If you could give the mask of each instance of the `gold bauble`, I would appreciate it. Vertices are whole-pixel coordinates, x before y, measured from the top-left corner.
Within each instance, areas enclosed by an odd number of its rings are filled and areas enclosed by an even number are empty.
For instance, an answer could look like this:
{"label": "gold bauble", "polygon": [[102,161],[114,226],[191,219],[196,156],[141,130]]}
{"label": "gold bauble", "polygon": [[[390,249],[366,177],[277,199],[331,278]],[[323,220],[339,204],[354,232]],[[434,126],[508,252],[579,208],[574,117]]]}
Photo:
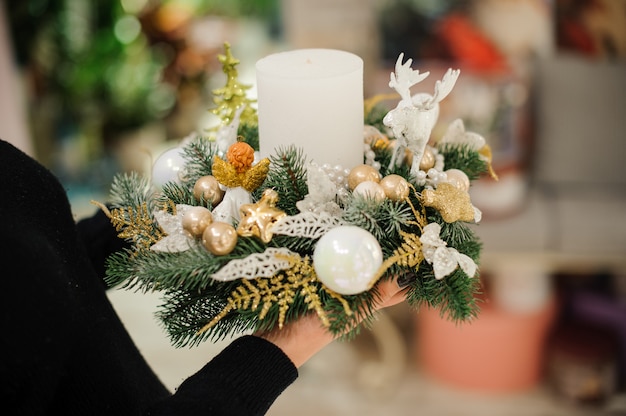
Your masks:
{"label": "gold bauble", "polygon": [[230,224],[218,221],[215,221],[208,225],[205,229],[202,235],[202,242],[205,248],[211,253],[215,255],[225,255],[231,253],[235,246],[236,246],[238,237],[235,228]]}
{"label": "gold bauble", "polygon": [[370,125],[366,125],[364,126],[363,135],[364,143],[367,144],[371,145],[376,142],[376,141],[386,137],[374,126]]}
{"label": "gold bauble", "polygon": [[387,136],[382,133],[375,127],[371,125],[364,125],[364,143],[370,146],[371,149],[375,151],[380,150],[386,149],[389,145],[389,140]]}
{"label": "gold bauble", "polygon": [[205,229],[214,220],[210,210],[201,206],[195,206],[187,209],[182,218],[182,226],[184,230],[194,237],[201,237]]}
{"label": "gold bauble", "polygon": [[357,185],[353,191],[353,195],[359,195],[365,198],[372,199],[378,202],[384,201],[386,197],[384,190],[380,184],[372,181],[364,181]]}
{"label": "gold bauble", "polygon": [[427,146],[424,151],[424,153],[421,160],[419,165],[419,169],[423,171],[427,171],[432,168],[434,167],[436,160],[434,152]]}
{"label": "gold bauble", "polygon": [[380,184],[387,198],[394,201],[399,201],[404,200],[408,197],[410,190],[409,184],[407,180],[401,176],[396,174],[392,174],[386,176],[381,179]]}
{"label": "gold bauble", "polygon": [[444,172],[447,178],[446,182],[453,185],[459,189],[464,191],[468,191],[470,186],[470,181],[467,175],[462,171],[458,169],[449,169]]}
{"label": "gold bauble", "polygon": [[377,169],[369,165],[363,164],[356,167],[351,170],[348,176],[348,185],[350,190],[354,190],[359,184],[366,181],[370,181],[378,183],[380,180],[380,174]]}
{"label": "gold bauble", "polygon": [[220,188],[220,184],[214,176],[210,175],[206,175],[199,178],[196,182],[193,189],[193,193],[196,200],[210,202],[212,207],[214,207],[220,203],[224,195],[224,191]]}

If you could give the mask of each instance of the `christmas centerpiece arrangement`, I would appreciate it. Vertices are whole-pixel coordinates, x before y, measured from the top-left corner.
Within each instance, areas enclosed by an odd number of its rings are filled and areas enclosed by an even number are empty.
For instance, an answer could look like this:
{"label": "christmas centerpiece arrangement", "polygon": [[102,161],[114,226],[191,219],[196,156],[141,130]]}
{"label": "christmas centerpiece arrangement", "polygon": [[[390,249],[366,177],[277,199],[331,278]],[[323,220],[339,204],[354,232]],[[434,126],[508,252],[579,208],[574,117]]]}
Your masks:
{"label": "christmas centerpiece arrangement", "polygon": [[235,60],[228,45],[220,57],[227,80],[225,87],[214,91],[215,113],[222,120],[213,137],[191,137],[156,159],[150,177],[131,172],[117,175],[112,183],[110,208],[100,205],[129,247],[107,260],[107,279],[111,285],[163,293],[163,302],[157,313],[175,346],[192,345],[244,332],[276,329],[309,313],[316,314],[321,324],[337,335],[354,334],[361,324],[372,323],[378,294],[377,282],[393,278],[407,286],[407,301],[410,306],[431,305],[453,320],[462,321],[477,315],[476,293],[480,290],[477,268],[481,245],[470,224],[480,222],[481,212],[473,206],[468,191],[471,181],[491,171],[489,149],[481,135],[466,131],[461,120],[452,122],[440,140],[432,144],[431,133],[438,117],[439,104],[452,90],[460,71],[448,70],[430,93],[412,93],[410,89],[430,75],[411,68],[412,61],[399,56],[388,85],[399,94],[396,107],[388,111],[373,99],[363,102],[362,61],[352,54],[331,50],[301,50],[272,55],[257,62],[258,102],[247,98],[249,86],[239,83]]}

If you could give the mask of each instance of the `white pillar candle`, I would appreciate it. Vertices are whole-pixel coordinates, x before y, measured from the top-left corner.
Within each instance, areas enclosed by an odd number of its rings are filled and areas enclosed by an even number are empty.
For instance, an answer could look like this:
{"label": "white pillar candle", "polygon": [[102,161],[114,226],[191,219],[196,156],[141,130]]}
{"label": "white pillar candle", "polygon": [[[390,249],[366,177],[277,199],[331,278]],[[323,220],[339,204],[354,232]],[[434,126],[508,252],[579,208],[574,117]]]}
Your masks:
{"label": "white pillar candle", "polygon": [[270,157],[279,148],[284,148],[292,144],[303,150],[308,161],[314,161],[319,165],[328,164],[349,169],[363,163],[363,62],[361,58],[348,52],[329,49],[302,49],[270,55],[258,61],[256,65],[258,100],[258,113],[260,152],[262,157]]}

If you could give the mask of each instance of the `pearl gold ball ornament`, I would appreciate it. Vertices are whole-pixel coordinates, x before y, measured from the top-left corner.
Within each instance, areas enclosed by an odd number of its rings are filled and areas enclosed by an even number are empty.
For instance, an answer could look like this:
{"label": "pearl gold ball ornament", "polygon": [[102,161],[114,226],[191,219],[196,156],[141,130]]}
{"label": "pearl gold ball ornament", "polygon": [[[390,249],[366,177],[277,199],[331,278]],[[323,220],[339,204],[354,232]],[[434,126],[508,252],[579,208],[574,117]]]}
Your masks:
{"label": "pearl gold ball ornament", "polygon": [[434,153],[431,148],[427,146],[424,150],[424,152],[421,160],[419,166],[420,170],[424,171],[428,171],[429,169],[433,168],[436,162],[436,158]]}
{"label": "pearl gold ball ornament", "polygon": [[393,174],[383,177],[380,182],[380,185],[384,192],[387,198],[394,201],[399,201],[404,200],[408,197],[410,190],[409,184],[407,180],[401,176],[396,174]]}
{"label": "pearl gold ball ornament", "polygon": [[462,171],[458,169],[449,169],[444,172],[447,178],[445,182],[452,184],[457,188],[464,191],[468,191],[470,187],[470,181],[467,175]]}
{"label": "pearl gold ball ornament", "polygon": [[375,282],[374,278],[383,261],[383,255],[381,247],[375,237],[367,231],[359,227],[353,226],[339,226],[330,230],[319,239],[316,245],[313,256],[313,263],[318,279],[327,287],[337,293],[344,295],[353,295],[369,290]]}
{"label": "pearl gold ball ornament", "polygon": [[216,207],[222,200],[225,192],[222,190],[218,181],[214,176],[210,175],[199,177],[194,186],[193,193],[196,200],[210,202],[212,207]]}
{"label": "pearl gold ball ornament", "polygon": [[225,255],[231,253],[235,246],[236,246],[238,237],[235,228],[231,225],[227,223],[218,221],[214,221],[206,227],[202,235],[202,242],[205,248],[211,253],[215,255]]}
{"label": "pearl gold ball ornament", "polygon": [[380,174],[377,169],[369,165],[363,164],[351,169],[351,170],[348,176],[348,184],[349,188],[353,191],[360,183],[367,181],[372,181],[378,183],[380,180]]}
{"label": "pearl gold ball ornament", "polygon": [[353,191],[353,195],[359,195],[366,198],[373,199],[381,203],[386,197],[385,192],[383,188],[380,184],[373,181],[364,181],[357,185]]}
{"label": "pearl gold ball ornament", "polygon": [[214,220],[210,210],[201,206],[195,206],[187,209],[182,218],[182,226],[184,230],[194,237],[201,237],[206,227]]}

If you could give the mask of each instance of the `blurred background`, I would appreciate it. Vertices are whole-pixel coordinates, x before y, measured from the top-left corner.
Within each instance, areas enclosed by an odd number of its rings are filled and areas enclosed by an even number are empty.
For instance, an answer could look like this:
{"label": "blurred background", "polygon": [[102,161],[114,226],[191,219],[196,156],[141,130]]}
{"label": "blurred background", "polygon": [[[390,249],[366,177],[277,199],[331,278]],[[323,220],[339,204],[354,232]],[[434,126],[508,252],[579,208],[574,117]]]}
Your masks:
{"label": "blurred background", "polygon": [[[53,171],[66,187],[77,219],[96,212],[89,200],[105,200],[112,177],[121,170],[146,170],[158,155],[190,135],[203,134],[215,125],[211,92],[226,82],[217,56],[228,41],[239,63],[239,79],[254,91],[256,60],[273,52],[310,47],[336,48],[352,52],[364,58],[365,98],[389,92],[388,77],[400,52],[414,61],[413,67],[432,74],[423,84],[424,93],[447,67],[461,68],[461,76],[453,92],[442,103],[441,116],[432,136],[435,141],[452,119],[461,117],[467,128],[484,136],[493,151],[493,164],[500,180],[482,179],[471,185],[472,200],[483,212],[483,221],[475,228],[484,243],[481,270],[485,298],[477,321],[456,326],[428,310],[413,311],[401,304],[383,315],[371,331],[365,331],[351,343],[336,342],[301,369],[300,379],[277,400],[269,415],[336,415],[595,415],[626,414],[626,89],[626,0],[255,0],[2,0],[0,10],[0,137],[15,144]],[[137,343],[165,383],[173,389],[219,351],[229,340],[188,350],[172,348],[154,316],[159,296],[112,290],[110,297]]]}

